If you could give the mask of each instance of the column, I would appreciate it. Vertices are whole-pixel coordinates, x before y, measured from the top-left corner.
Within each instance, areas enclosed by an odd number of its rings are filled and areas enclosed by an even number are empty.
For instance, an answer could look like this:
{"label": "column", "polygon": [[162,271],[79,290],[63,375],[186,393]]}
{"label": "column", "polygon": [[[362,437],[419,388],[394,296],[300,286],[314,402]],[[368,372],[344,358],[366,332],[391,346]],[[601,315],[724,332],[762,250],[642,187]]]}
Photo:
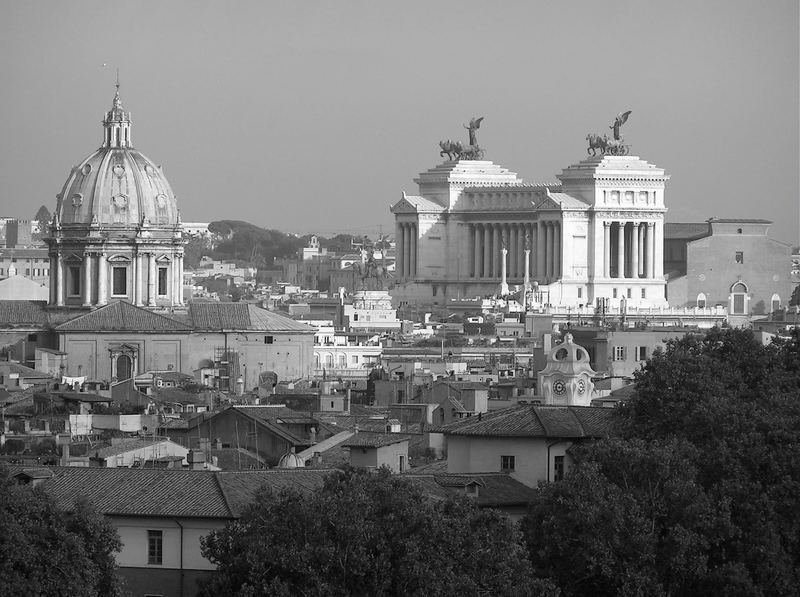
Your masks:
{"label": "column", "polygon": [[482,231],[479,224],[472,225],[474,237],[474,245],[473,249],[474,253],[473,258],[474,263],[473,276],[474,278],[478,278],[482,275],[481,271],[482,249],[481,245],[482,235]]}
{"label": "column", "polygon": [[395,243],[395,274],[396,278],[402,278],[403,272],[403,252],[404,248],[403,241],[403,236],[404,232],[402,223],[396,222]]}
{"label": "column", "polygon": [[411,240],[410,245],[410,277],[416,277],[417,271],[417,244],[418,238],[417,225],[418,224],[414,223],[410,225]]}
{"label": "column", "polygon": [[630,271],[631,277],[635,279],[638,278],[639,264],[639,253],[640,249],[639,240],[639,223],[633,221],[631,231],[631,262],[632,260]]}
{"label": "column", "polygon": [[55,305],[56,301],[56,257],[50,255],[49,262],[49,305]]}
{"label": "column", "polygon": [[92,254],[88,253],[84,253],[83,264],[83,306],[87,307],[91,306],[92,285],[91,270]]}
{"label": "column", "polygon": [[617,278],[625,278],[625,269],[624,271],[625,263],[625,222],[617,222],[618,230],[618,236],[617,241],[618,245],[617,260]]}
{"label": "column", "polygon": [[524,287],[526,293],[530,290],[530,249],[526,247],[524,251]]}
{"label": "column", "polygon": [[56,276],[55,280],[56,294],[56,306],[64,306],[64,281],[63,277],[64,269],[61,256],[60,254],[56,256]]}
{"label": "column", "polygon": [[499,271],[501,236],[501,231],[498,224],[493,224],[492,254],[491,258],[492,262],[492,277],[497,278],[500,272]]}
{"label": "column", "polygon": [[604,251],[603,272],[604,278],[610,278],[611,252],[611,222],[605,221],[603,222],[604,232]]}
{"label": "column", "polygon": [[654,276],[654,222],[646,222],[646,239],[647,249],[646,266],[645,277],[651,280]]}
{"label": "column", "polygon": [[171,293],[170,291],[171,305],[175,305],[178,304],[179,289],[180,287],[178,283],[179,276],[178,271],[178,261],[177,257],[174,253],[170,263],[169,274]]}
{"label": "column", "polygon": [[[148,306],[154,307],[156,303],[156,267],[155,254],[151,252],[147,255],[148,267],[148,282],[147,286],[148,292]],[[175,274],[175,269],[173,266],[173,286],[176,277]],[[174,306],[174,299],[172,303]],[[174,296],[174,293],[170,293]]]}
{"label": "column", "polygon": [[562,247],[561,222],[554,222],[554,238],[553,243],[554,247],[553,256],[553,263],[554,277],[559,278],[563,276],[562,259]]}
{"label": "column", "polygon": [[519,248],[518,244],[519,238],[519,226],[513,223],[510,227],[510,264],[509,262],[510,270],[510,278],[518,278],[519,252]]}
{"label": "column", "polygon": [[491,276],[491,271],[490,267],[491,263],[491,224],[483,224],[483,256],[481,272],[483,278],[487,278]]}
{"label": "column", "polygon": [[102,306],[107,304],[107,298],[108,294],[107,285],[107,279],[108,267],[105,253],[101,251],[98,255],[98,286],[97,305]]}
{"label": "column", "polygon": [[663,279],[663,251],[664,247],[663,236],[663,222],[655,222],[653,228],[653,244],[654,248],[653,255],[653,264],[654,278],[659,279]]}
{"label": "column", "polygon": [[175,285],[177,288],[178,293],[175,297],[175,305],[183,305],[183,255],[179,253],[175,253],[175,269],[178,270],[178,279]]}
{"label": "column", "polygon": [[541,221],[536,223],[537,234],[536,237],[536,278],[541,281],[546,277],[545,260],[545,252],[546,240],[545,223]]}
{"label": "column", "polygon": [[507,280],[507,275],[506,264],[508,252],[507,248],[503,247],[501,250],[501,285],[500,292],[501,296],[505,296],[509,294],[509,290]]}
{"label": "column", "polygon": [[545,222],[545,275],[548,281],[549,282],[553,275],[553,231],[552,222]]}
{"label": "column", "polygon": [[646,227],[646,223],[643,222],[639,223],[637,228],[638,234],[638,268],[636,273],[636,277],[641,278],[644,274],[646,254],[645,237]]}
{"label": "column", "polygon": [[411,235],[410,224],[406,223],[404,226],[404,244],[403,267],[403,277],[410,277],[411,244]]}
{"label": "column", "polygon": [[134,274],[134,286],[133,290],[134,304],[138,306],[142,306],[142,256],[137,253],[133,255]]}

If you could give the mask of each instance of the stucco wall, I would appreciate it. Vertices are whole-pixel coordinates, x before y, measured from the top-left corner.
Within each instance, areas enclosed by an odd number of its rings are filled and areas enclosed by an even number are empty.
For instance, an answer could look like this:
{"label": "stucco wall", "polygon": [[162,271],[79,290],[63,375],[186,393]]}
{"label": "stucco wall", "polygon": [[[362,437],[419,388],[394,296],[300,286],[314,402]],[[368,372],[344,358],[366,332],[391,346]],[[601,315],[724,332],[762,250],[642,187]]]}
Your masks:
{"label": "stucco wall", "polygon": [[[461,436],[447,435],[447,473],[458,473],[501,472],[501,456],[515,456],[515,467],[512,476],[522,483],[531,487],[536,487],[539,481],[548,480],[548,443],[555,441],[542,438],[504,438]],[[549,473],[552,478],[554,456],[564,456],[571,442],[562,442],[551,445],[549,452],[550,462]]]}

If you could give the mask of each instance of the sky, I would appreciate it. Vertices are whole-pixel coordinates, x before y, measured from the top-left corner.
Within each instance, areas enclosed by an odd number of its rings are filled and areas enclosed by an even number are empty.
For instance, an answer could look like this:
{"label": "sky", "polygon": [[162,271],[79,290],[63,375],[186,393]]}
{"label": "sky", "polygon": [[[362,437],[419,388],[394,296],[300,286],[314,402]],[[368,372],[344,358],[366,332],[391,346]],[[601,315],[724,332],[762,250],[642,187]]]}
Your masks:
{"label": "sky", "polygon": [[671,177],[665,193],[668,222],[699,222],[711,217],[772,219],[771,237],[790,243],[800,242],[800,34],[798,0],[619,1],[358,1],[84,1],[0,0],[0,216],[30,218],[42,203],[52,209],[70,170],[101,145],[101,120],[114,95],[115,70],[119,68],[123,104],[133,114],[132,139],[136,148],[164,168],[186,222],[238,219],[285,231],[329,235],[339,232],[375,235],[394,231],[389,207],[405,193],[417,194],[416,175],[440,163],[438,141],[467,138],[463,126],[472,116],[484,116],[477,138],[488,159],[515,172],[527,182],[554,182],[563,168],[586,158],[586,134],[606,132],[619,111],[633,111],[622,131],[634,154],[665,169]]}

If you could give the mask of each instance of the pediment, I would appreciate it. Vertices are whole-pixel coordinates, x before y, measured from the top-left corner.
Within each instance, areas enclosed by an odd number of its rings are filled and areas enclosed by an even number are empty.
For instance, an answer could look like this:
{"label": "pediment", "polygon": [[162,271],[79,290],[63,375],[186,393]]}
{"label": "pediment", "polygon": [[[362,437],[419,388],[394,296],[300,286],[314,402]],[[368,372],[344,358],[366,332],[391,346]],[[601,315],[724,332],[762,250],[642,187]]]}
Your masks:
{"label": "pediment", "polygon": [[159,256],[154,260],[158,263],[171,263],[172,260],[169,255],[163,254]]}
{"label": "pediment", "polygon": [[117,254],[109,256],[108,261],[114,263],[130,263],[131,259],[129,256],[121,254]]}
{"label": "pediment", "polygon": [[404,198],[395,203],[391,208],[391,212],[396,214],[413,213],[417,213],[417,208],[408,199]]}

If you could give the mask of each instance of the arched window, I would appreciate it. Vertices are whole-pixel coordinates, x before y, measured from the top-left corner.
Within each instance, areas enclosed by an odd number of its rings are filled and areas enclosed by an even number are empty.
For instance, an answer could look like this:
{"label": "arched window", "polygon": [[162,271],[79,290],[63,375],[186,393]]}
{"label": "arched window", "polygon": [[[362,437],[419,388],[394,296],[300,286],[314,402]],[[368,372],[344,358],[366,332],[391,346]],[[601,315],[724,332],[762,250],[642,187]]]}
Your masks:
{"label": "arched window", "polygon": [[332,354],[328,353],[325,356],[325,367],[328,368],[332,368],[334,363],[333,356]]}
{"label": "arched window", "polygon": [[781,308],[781,302],[780,298],[778,294],[773,294],[771,298],[771,310],[772,312],[779,311]]}
{"label": "arched window", "polygon": [[696,304],[697,308],[701,308],[702,309],[706,307],[706,295],[703,293],[699,293],[696,300]]}
{"label": "arched window", "polygon": [[736,315],[742,315],[747,314],[748,299],[747,298],[748,288],[742,281],[736,283],[731,287],[730,308],[730,313]]}
{"label": "arched window", "polygon": [[320,368],[320,357],[319,353],[314,353],[315,370]]}
{"label": "arched window", "polygon": [[345,354],[341,354],[339,355],[338,356],[338,367],[341,368],[346,368],[347,364],[346,360],[346,356]]}

